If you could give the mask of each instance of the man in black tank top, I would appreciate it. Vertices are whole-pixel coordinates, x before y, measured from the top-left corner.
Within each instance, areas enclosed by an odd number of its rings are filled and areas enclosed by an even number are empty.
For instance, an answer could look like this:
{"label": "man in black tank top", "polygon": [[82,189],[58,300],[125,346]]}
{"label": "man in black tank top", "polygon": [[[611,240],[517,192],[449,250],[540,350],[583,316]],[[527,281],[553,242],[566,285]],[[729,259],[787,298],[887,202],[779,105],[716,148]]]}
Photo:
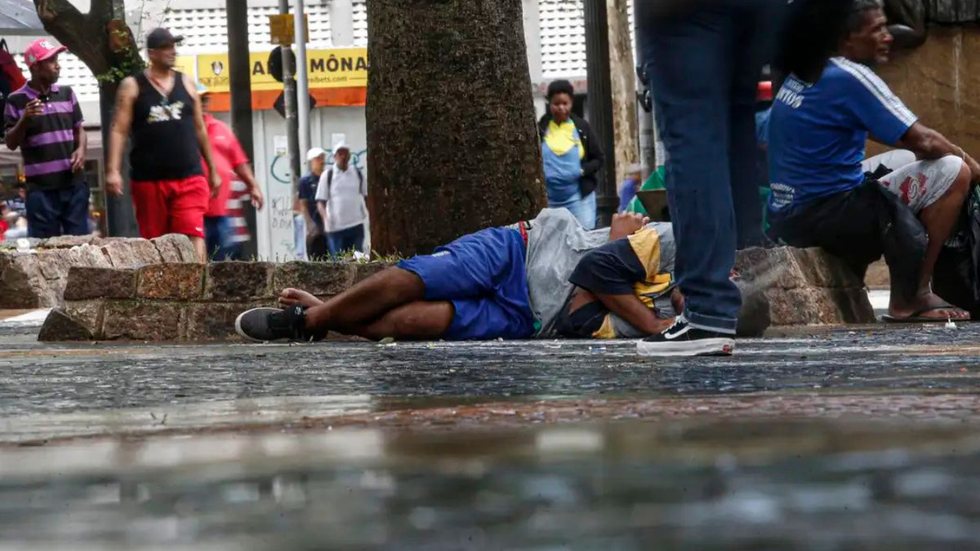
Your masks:
{"label": "man in black tank top", "polygon": [[[211,196],[217,193],[221,183],[219,174],[215,169],[199,98],[194,85],[188,76],[174,70],[176,59],[176,46],[183,37],[174,37],[167,29],[159,28],[150,32],[146,42],[150,68],[122,81],[117,94],[117,103],[110,138],[106,184],[108,193],[122,196],[121,160],[126,141],[132,130],[132,149],[130,155],[132,196],[141,235],[148,239],[168,233],[177,233],[189,236],[201,261],[205,263],[204,216]],[[210,177],[205,178],[201,160],[202,156]]]}

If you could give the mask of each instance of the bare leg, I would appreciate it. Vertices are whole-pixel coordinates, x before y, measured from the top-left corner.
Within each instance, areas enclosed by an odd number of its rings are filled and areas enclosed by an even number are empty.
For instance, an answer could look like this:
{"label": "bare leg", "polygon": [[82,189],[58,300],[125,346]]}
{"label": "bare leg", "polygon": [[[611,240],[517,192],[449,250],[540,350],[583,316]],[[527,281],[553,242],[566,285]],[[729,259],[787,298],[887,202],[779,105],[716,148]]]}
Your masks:
{"label": "bare leg", "polygon": [[903,301],[893,288],[888,313],[897,318],[906,317],[920,311],[929,310],[924,316],[939,319],[969,319],[969,314],[958,308],[942,308],[948,303],[931,291],[931,282],[934,269],[944,243],[950,236],[960,216],[961,210],[970,188],[971,172],[965,163],[954,183],[945,195],[919,213],[919,217],[928,234],[928,243],[920,274],[917,297],[911,302]]}
{"label": "bare leg", "polygon": [[194,248],[198,258],[201,263],[207,263],[208,259],[207,256],[206,243],[204,237],[190,237],[190,240]]}
{"label": "bare leg", "polygon": [[353,329],[352,334],[374,340],[380,340],[388,337],[401,340],[430,340],[442,337],[450,327],[454,313],[453,303],[446,301],[418,301],[400,306],[388,312],[379,319],[365,326]]}
{"label": "bare leg", "polygon": [[422,280],[416,275],[408,271],[392,267],[370,277],[344,292],[319,305],[313,306],[306,311],[306,329],[312,332],[320,332],[327,330],[356,334],[356,330],[365,326],[381,318],[390,311],[402,305],[423,300],[425,289]]}

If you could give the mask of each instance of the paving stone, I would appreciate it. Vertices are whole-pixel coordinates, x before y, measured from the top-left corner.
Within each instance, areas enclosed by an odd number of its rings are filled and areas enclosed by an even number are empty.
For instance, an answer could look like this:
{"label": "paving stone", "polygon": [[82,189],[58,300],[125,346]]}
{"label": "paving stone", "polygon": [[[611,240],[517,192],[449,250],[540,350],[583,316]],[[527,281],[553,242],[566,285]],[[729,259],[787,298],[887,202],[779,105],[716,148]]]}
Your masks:
{"label": "paving stone", "polygon": [[182,263],[175,264],[158,264],[150,266],[144,266],[137,271],[137,296],[141,298],[157,299],[194,300],[201,298],[203,285],[204,271],[204,266],[200,264]]}
{"label": "paving stone", "polygon": [[73,236],[68,235],[49,238],[41,241],[37,246],[45,248],[71,248],[76,246],[93,244],[101,239],[94,235]]}
{"label": "paving stone", "polygon": [[357,263],[353,264],[355,271],[353,283],[358,283],[377,273],[378,273],[394,265],[394,263],[388,262],[369,262],[367,263]]}
{"label": "paving stone", "polygon": [[94,300],[74,301],[67,303],[63,309],[71,318],[84,327],[88,329],[89,333],[96,338],[101,334],[105,300],[101,299]]}
{"label": "paving stone", "polygon": [[49,290],[45,279],[41,271],[36,254],[30,253],[8,252],[0,252],[0,308],[36,308],[50,306],[56,306],[58,301]]}
{"label": "paving stone", "polygon": [[39,332],[38,336],[38,340],[43,342],[64,341],[78,341],[91,340],[93,335],[89,327],[79,320],[74,318],[62,309],[56,308],[51,311],[46,319]]}
{"label": "paving stone", "polygon": [[111,340],[120,339],[155,341],[174,341],[180,339],[183,316],[183,306],[179,304],[150,301],[129,300],[131,301],[106,301],[102,338]]}
{"label": "paving stone", "polygon": [[109,259],[113,267],[122,268],[137,268],[145,265],[161,263],[162,258],[159,252],[152,242],[142,239],[130,239],[118,238],[103,244],[103,251]]}
{"label": "paving stone", "polygon": [[194,247],[190,240],[186,235],[178,234],[167,234],[150,240],[158,250],[164,262],[175,263],[182,262],[195,263],[199,263]]}
{"label": "paving stone", "polygon": [[274,307],[275,300],[270,299],[262,301],[243,303],[200,303],[188,305],[187,313],[186,331],[183,338],[188,341],[230,341],[241,340],[235,331],[234,322],[239,314],[248,309],[261,306]]}
{"label": "paving stone", "polygon": [[65,300],[72,301],[99,298],[122,299],[135,297],[136,287],[136,270],[130,269],[98,268],[94,267],[74,266],[69,270],[64,295]]}
{"label": "paving stone", "polygon": [[276,293],[287,287],[302,289],[316,295],[335,295],[345,290],[351,286],[354,279],[354,267],[351,263],[328,262],[290,262],[276,266],[273,286]]}
{"label": "paving stone", "polygon": [[205,300],[230,300],[241,301],[259,298],[272,298],[277,291],[273,291],[272,284],[274,265],[266,262],[218,262],[208,264],[205,291]]}

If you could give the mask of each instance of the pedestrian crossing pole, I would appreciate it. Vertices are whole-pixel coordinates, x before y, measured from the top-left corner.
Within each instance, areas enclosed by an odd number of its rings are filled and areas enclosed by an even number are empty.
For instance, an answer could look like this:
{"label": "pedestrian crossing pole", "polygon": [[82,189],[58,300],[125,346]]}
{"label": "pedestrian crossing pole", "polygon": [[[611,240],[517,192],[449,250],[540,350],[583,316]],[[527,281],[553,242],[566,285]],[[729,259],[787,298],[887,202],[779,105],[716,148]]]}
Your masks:
{"label": "pedestrian crossing pole", "polygon": [[612,88],[610,70],[609,28],[608,21],[607,0],[584,0],[584,12],[588,93],[587,98],[587,112],[589,122],[595,132],[606,159],[596,191],[597,207],[600,228],[609,225],[618,205],[613,117]]}

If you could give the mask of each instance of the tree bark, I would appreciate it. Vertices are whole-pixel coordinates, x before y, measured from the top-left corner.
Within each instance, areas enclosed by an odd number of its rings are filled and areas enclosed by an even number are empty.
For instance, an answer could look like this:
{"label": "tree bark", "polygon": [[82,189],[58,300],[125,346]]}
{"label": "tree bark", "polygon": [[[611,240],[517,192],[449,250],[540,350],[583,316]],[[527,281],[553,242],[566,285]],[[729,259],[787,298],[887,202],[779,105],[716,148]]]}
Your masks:
{"label": "tree bark", "polygon": [[367,4],[370,65],[367,110],[367,138],[369,154],[369,202],[372,215],[372,244],[378,252],[409,254],[427,252],[466,233],[533,217],[545,205],[542,169],[523,32],[521,0],[373,0]]}
{"label": "tree bark", "polygon": [[608,14],[611,87],[613,102],[613,122],[617,191],[619,182],[624,180],[631,164],[639,163],[639,155],[635,67],[628,14],[628,3],[633,0],[608,0]]}

